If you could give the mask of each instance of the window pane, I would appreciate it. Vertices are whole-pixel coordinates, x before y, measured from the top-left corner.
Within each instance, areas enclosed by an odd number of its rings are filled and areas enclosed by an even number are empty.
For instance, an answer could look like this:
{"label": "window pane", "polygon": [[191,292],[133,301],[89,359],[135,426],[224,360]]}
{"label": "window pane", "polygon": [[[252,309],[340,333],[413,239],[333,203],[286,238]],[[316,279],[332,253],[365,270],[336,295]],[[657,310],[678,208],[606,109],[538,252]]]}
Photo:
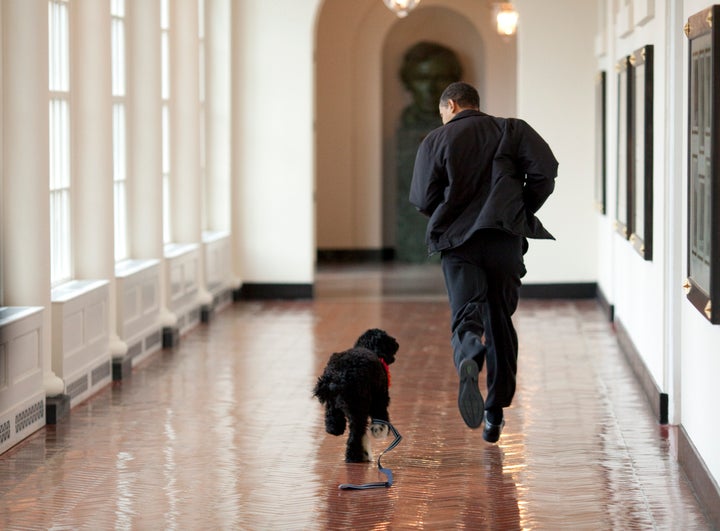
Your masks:
{"label": "window pane", "polygon": [[66,3],[53,0],[48,5],[48,38],[49,54],[48,58],[49,74],[49,89],[52,91],[69,91],[69,32],[68,9]]}
{"label": "window pane", "polygon": [[169,112],[168,105],[163,105],[162,110],[162,170],[163,174],[167,174],[171,171],[170,164],[170,135]]}
{"label": "window pane", "polygon": [[170,208],[170,200],[169,179],[169,175],[163,175],[163,242],[168,244],[171,240]]}
{"label": "window pane", "polygon": [[125,78],[125,44],[124,23],[122,19],[114,18],[112,22],[111,30],[112,34],[111,38],[112,42],[112,92],[113,96],[124,96],[126,83]]}
{"label": "window pane", "polygon": [[49,108],[49,202],[51,262],[51,283],[56,284],[70,279],[72,274],[71,247],[71,178],[70,97],[69,38],[70,34],[68,0],[50,0],[48,4],[48,70]]}
{"label": "window pane", "polygon": [[120,260],[128,258],[127,241],[127,211],[126,188],[126,134],[125,105],[117,102],[113,107],[113,170],[114,192],[114,220],[115,242],[115,259]]}
{"label": "window pane", "polygon": [[113,179],[115,182],[125,180],[124,168],[125,146],[124,138],[125,136],[125,120],[124,105],[120,104],[113,104]]}
{"label": "window pane", "polygon": [[124,17],[125,13],[125,0],[111,0],[111,13],[113,16]]}
{"label": "window pane", "polygon": [[203,40],[205,36],[205,4],[204,0],[198,0],[198,13],[199,35],[199,39]]}
{"label": "window pane", "polygon": [[112,62],[112,94],[114,99],[113,108],[113,171],[115,260],[119,261],[129,257],[127,214],[128,207],[127,200],[127,135],[125,98],[126,94],[126,51],[125,28],[125,0],[110,0],[112,18],[111,22]]}
{"label": "window pane", "polygon": [[118,261],[128,258],[127,240],[126,193],[125,181],[119,181],[114,183],[114,208],[115,260]]}
{"label": "window pane", "polygon": [[171,96],[170,79],[170,54],[169,31],[170,21],[168,0],[160,0],[161,20],[161,97],[163,101],[162,112],[162,170],[163,192],[163,240],[166,244],[171,241],[172,233],[170,210],[171,165],[170,158],[170,120],[168,103]]}
{"label": "window pane", "polygon": [[169,63],[169,37],[166,31],[161,34],[161,96],[163,100],[167,100],[170,96]]}
{"label": "window pane", "polygon": [[161,18],[161,29],[169,29],[169,4],[168,0],[160,0]]}

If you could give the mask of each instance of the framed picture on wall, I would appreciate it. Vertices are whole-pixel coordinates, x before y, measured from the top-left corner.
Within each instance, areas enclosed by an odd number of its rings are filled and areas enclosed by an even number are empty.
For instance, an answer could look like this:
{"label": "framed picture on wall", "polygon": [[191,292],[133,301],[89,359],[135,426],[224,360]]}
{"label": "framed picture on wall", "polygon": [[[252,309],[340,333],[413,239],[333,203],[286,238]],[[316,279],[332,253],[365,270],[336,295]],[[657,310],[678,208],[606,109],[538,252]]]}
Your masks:
{"label": "framed picture on wall", "polygon": [[606,71],[600,71],[596,77],[595,90],[595,181],[594,201],[596,209],[602,214],[606,214],[606,181],[607,177],[606,164]]}
{"label": "framed picture on wall", "polygon": [[720,162],[720,63],[720,30],[720,6],[713,6],[690,17],[684,29],[689,41],[688,162],[687,277],[684,287],[688,300],[712,323],[720,325],[720,211],[720,189],[718,169]]}
{"label": "framed picture on wall", "polygon": [[652,260],[653,223],[653,45],[648,45],[632,53],[630,57],[633,96],[632,101],[633,110],[632,115],[632,172],[629,180],[630,184],[629,204],[630,210],[629,218],[630,240],[637,252],[646,260]]}
{"label": "framed picture on wall", "polygon": [[616,213],[615,228],[624,238],[629,238],[630,234],[629,224],[630,220],[630,214],[631,194],[630,183],[633,167],[632,159],[633,155],[632,142],[632,79],[630,75],[630,57],[626,56],[616,64],[617,78],[618,113],[617,126],[618,130],[617,139],[617,171],[616,194]]}

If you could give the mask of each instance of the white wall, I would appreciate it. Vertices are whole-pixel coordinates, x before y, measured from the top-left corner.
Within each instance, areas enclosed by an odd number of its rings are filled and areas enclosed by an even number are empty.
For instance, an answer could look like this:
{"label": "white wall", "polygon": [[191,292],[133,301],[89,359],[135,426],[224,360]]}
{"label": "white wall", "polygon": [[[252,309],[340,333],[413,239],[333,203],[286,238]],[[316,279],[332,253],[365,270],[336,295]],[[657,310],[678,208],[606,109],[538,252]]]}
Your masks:
{"label": "white wall", "polygon": [[[606,28],[606,37],[609,44],[607,53],[600,59],[598,68],[606,70],[609,101],[608,139],[612,146],[608,154],[608,213],[599,225],[604,250],[609,250],[609,275],[603,278],[601,288],[615,306],[615,315],[625,328],[655,381],[662,391],[668,391],[669,382],[665,378],[665,355],[664,336],[656,331],[664,329],[666,310],[663,289],[665,281],[667,255],[665,243],[665,229],[663,221],[666,217],[666,178],[677,178],[666,169],[666,151],[661,147],[665,144],[666,126],[667,63],[665,34],[666,12],[663,2],[654,2],[652,11],[643,13],[639,7],[633,10],[625,7],[623,11],[615,10],[613,5],[607,5],[606,19],[609,23]],[[615,67],[620,59],[647,45],[654,45],[653,134],[653,260],[645,260],[634,249],[630,242],[614,230],[613,223],[617,216],[616,198],[617,160],[617,75]]]}
{"label": "white wall", "polygon": [[381,98],[380,52],[385,32],[395,18],[380,2],[364,0],[349,2],[326,0],[318,16],[316,39],[317,61],[315,67],[316,85],[315,102],[317,126],[315,147],[317,175],[317,241],[321,248],[343,249],[354,248],[377,248],[381,247],[380,190],[380,129],[379,125]]}
{"label": "white wall", "polygon": [[524,283],[594,282],[597,278],[597,245],[593,204],[594,146],[594,78],[596,71],[593,52],[596,21],[596,7],[590,2],[571,0],[550,0],[546,1],[519,0],[514,3],[520,15],[518,30],[518,117],[526,120],[547,140],[559,162],[558,176],[554,193],[539,212],[539,217],[547,229],[556,237],[556,241],[532,241],[525,259],[528,272]]}
{"label": "white wall", "polygon": [[[597,250],[598,266],[598,275],[597,280],[599,289],[612,305],[614,302],[613,266],[614,248],[613,243],[615,239],[614,235],[613,222],[615,215],[615,180],[617,149],[617,143],[615,139],[617,128],[617,114],[615,110],[617,102],[616,74],[614,69],[615,59],[615,43],[612,21],[613,12],[612,3],[605,0],[596,0],[596,31],[594,48],[597,59],[596,76],[599,71],[605,71],[606,81],[605,109],[606,114],[605,179],[606,206],[604,214],[597,212],[595,217],[598,242]],[[597,161],[593,157],[593,165]]]}
{"label": "white wall", "polygon": [[244,282],[261,283],[313,283],[315,243],[314,237],[313,84],[313,37],[317,0],[281,0],[260,3],[256,0],[235,0],[233,4],[233,89],[233,179],[238,185],[234,192],[235,260],[241,270],[235,272]]}

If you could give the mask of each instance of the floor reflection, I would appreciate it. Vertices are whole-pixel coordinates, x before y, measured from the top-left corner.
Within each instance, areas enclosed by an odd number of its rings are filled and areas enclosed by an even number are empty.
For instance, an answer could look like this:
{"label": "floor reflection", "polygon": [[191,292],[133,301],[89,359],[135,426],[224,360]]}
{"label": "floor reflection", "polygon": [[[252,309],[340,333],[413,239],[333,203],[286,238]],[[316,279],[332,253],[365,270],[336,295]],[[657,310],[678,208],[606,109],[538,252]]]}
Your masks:
{"label": "floor reflection", "polygon": [[[0,457],[0,528],[4,530],[39,529],[241,529],[245,530],[358,529],[706,529],[710,527],[673,455],[674,427],[660,430],[595,301],[521,301],[516,320],[521,342],[518,392],[499,445],[485,444],[479,430],[467,430],[457,411],[457,378],[449,355],[448,310],[434,268],[329,270],[318,282],[318,297],[312,301],[238,302],[183,337],[178,348],[153,355],[135,370],[131,379],[106,389],[74,408],[66,421],[41,430]],[[363,330],[374,327],[384,328],[399,340],[400,350],[392,367],[390,417],[404,440],[381,460],[394,474],[393,487],[362,491],[339,490],[338,484],[384,481],[375,464],[344,464],[345,438],[324,434],[322,406],[311,397],[313,385],[331,353],[348,348]],[[374,441],[376,456],[390,442]]]}

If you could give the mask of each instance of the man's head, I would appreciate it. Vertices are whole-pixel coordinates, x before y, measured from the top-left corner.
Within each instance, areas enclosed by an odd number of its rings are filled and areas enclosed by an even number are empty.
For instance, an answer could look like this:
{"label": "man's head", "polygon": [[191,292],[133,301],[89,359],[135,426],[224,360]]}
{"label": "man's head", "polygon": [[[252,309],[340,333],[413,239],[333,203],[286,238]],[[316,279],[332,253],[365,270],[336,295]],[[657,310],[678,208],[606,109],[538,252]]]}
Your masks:
{"label": "man's head", "polygon": [[474,110],[479,110],[479,95],[476,89],[472,85],[462,82],[454,82],[447,86],[440,97],[439,106],[439,110],[443,125],[447,123],[460,111],[469,109]]}

